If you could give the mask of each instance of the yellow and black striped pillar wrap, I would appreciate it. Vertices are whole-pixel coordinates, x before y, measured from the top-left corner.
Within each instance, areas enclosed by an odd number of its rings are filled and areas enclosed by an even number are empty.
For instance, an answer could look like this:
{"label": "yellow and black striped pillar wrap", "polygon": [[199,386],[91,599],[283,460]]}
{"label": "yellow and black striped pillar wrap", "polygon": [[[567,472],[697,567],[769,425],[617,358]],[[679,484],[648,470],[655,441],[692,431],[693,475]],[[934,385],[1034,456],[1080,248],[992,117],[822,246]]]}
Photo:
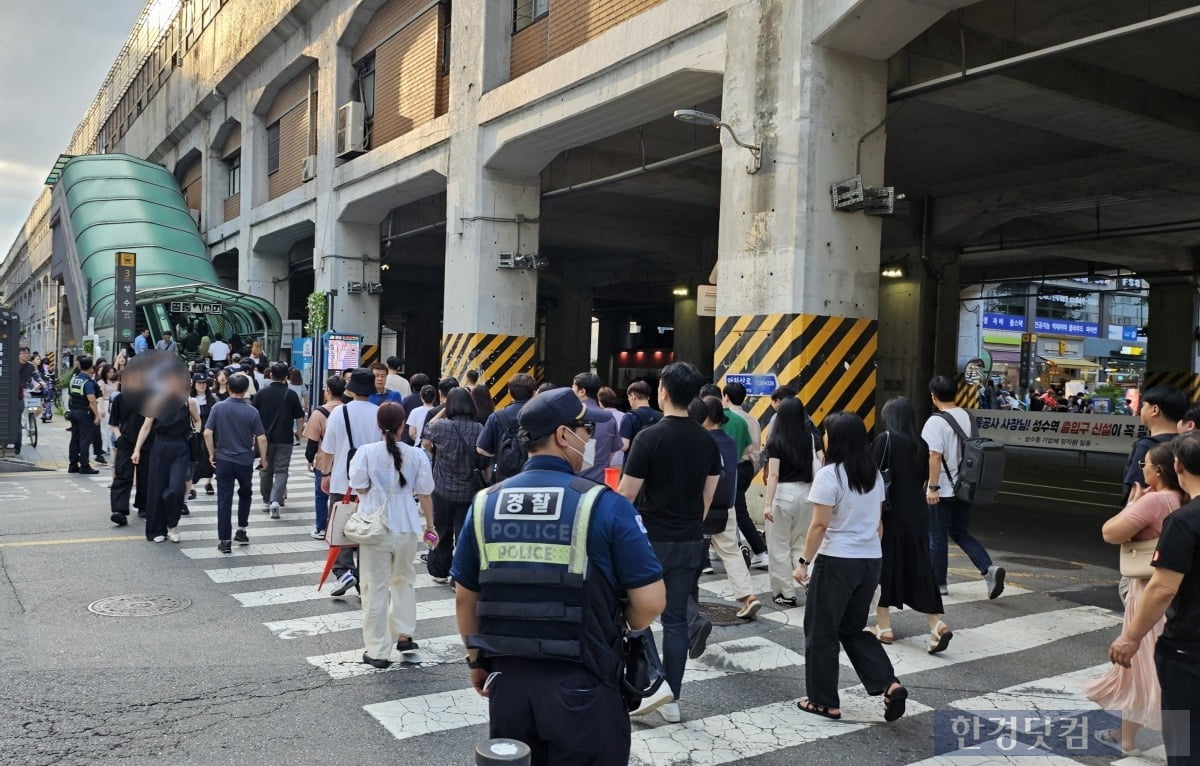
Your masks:
{"label": "yellow and black striped pillar wrap", "polygon": [[960,373],[955,375],[956,391],[956,402],[957,406],[967,409],[978,409],[979,405],[979,387],[967,382],[963,374]]}
{"label": "yellow and black striped pillar wrap", "polygon": [[[854,412],[862,416],[869,430],[875,423],[876,356],[878,344],[877,321],[867,319],[805,314],[770,314],[717,317],[714,367],[716,380],[723,386],[726,374],[774,374],[779,384],[795,387],[815,422],[819,424],[827,414],[838,411]],[[753,402],[750,413],[762,422],[770,415],[770,398],[762,395]]]}
{"label": "yellow and black striped pillar wrap", "polygon": [[517,373],[525,373],[538,377],[537,343],[535,337],[477,333],[456,333],[444,335],[442,345],[442,376],[456,376],[461,382],[467,371],[472,369],[480,371],[480,383],[487,386],[494,400],[503,406],[511,402],[507,389],[508,381]]}
{"label": "yellow and black striped pillar wrap", "polygon": [[57,372],[56,361],[56,352],[50,351],[45,354],[45,358],[48,363],[50,370]]}
{"label": "yellow and black striped pillar wrap", "polygon": [[1200,400],[1200,375],[1194,373],[1160,372],[1147,372],[1144,379],[1142,390],[1146,390],[1157,385],[1171,386],[1182,390],[1186,395],[1189,401],[1194,402]]}
{"label": "yellow and black striped pillar wrap", "polygon": [[360,355],[360,367],[368,368],[373,364],[380,361],[380,348],[378,344],[363,344]]}

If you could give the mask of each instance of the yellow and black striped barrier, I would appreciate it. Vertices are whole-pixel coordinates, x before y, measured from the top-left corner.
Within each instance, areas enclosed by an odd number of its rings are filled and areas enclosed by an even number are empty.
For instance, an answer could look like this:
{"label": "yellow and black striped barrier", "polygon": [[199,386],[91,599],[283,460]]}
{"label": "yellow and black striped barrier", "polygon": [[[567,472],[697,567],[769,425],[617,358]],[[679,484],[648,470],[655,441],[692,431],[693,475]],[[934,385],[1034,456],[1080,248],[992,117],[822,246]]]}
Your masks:
{"label": "yellow and black striped barrier", "polygon": [[506,385],[515,374],[524,373],[539,377],[536,337],[475,333],[456,333],[443,336],[442,351],[442,376],[454,376],[461,381],[468,370],[478,370],[480,374],[480,383],[487,386],[492,398],[502,406],[511,402]]}
{"label": "yellow and black striped barrier", "polygon": [[964,375],[960,373],[955,375],[956,391],[956,396],[955,400],[957,406],[966,409],[978,409],[979,405],[979,387],[966,381]]}
{"label": "yellow and black striped barrier", "polygon": [[368,368],[373,364],[380,361],[380,346],[377,344],[363,344],[360,355],[360,367],[364,368]]}
{"label": "yellow and black striped barrier", "polygon": [[1171,386],[1182,390],[1186,395],[1189,401],[1194,402],[1200,400],[1200,374],[1171,372],[1147,372],[1144,379],[1142,390],[1146,390],[1157,385]]}
{"label": "yellow and black striped barrier", "polygon": [[[794,387],[817,424],[828,414],[838,411],[854,412],[862,416],[869,430],[875,423],[876,356],[878,347],[877,321],[867,319],[805,314],[770,314],[717,317],[714,367],[716,380],[723,386],[726,374],[774,374],[779,384]],[[769,397],[760,396],[751,405],[750,413],[764,423],[770,415]]]}

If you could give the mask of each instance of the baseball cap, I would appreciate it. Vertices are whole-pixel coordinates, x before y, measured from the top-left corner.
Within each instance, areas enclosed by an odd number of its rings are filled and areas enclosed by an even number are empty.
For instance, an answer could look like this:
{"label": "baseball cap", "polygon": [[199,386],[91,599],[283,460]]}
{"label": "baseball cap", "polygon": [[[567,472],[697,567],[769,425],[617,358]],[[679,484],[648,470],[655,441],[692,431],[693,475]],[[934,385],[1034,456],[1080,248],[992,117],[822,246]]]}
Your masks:
{"label": "baseball cap", "polygon": [[553,390],[537,396],[524,405],[519,414],[518,419],[522,438],[528,442],[536,442],[554,433],[559,426],[580,426],[585,422],[587,407],[571,389],[564,388]]}

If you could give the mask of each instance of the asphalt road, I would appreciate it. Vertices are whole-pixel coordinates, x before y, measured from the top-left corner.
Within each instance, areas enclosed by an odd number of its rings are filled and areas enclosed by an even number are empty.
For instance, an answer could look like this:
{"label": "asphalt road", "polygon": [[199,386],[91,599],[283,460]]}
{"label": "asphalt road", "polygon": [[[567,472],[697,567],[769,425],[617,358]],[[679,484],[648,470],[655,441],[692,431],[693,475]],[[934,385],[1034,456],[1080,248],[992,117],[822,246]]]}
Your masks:
{"label": "asphalt road", "polygon": [[[106,476],[89,478],[48,472],[0,475],[0,704],[0,763],[27,764],[388,764],[414,762],[434,766],[472,763],[473,745],[486,737],[485,708],[467,691],[447,587],[421,582],[418,640],[427,644],[416,664],[363,674],[356,598],[337,601],[315,594],[315,568],[325,557],[305,534],[311,521],[310,478],[296,474],[281,522],[253,510],[250,548],[234,556],[205,558],[216,542],[211,500],[201,494],[180,545],[148,543],[137,528],[115,529],[107,519]],[[847,720],[836,724],[799,713],[791,703],[803,694],[801,611],[774,610],[763,572],[755,575],[767,603],[757,623],[715,628],[707,654],[684,676],[684,725],[668,725],[655,715],[634,724],[634,763],[794,764],[801,757],[808,762],[915,763],[933,757],[934,711],[979,704],[978,696],[998,693],[1012,709],[1028,705],[1022,686],[1062,690],[1061,710],[1080,703],[1077,676],[1101,665],[1120,617],[1113,612],[1116,551],[1097,542],[1099,525],[1115,505],[1111,459],[1079,469],[1073,456],[1013,455],[1006,502],[976,512],[975,529],[997,560],[1009,567],[1009,594],[988,602],[977,574],[956,549],[951,564],[953,585],[946,618],[957,633],[949,651],[933,660],[924,651],[924,619],[908,612],[894,617],[898,641],[888,651],[913,694],[909,717],[884,727],[877,697],[859,702],[853,671],[842,668]],[[89,603],[125,594],[159,594],[191,601],[182,611],[155,617],[106,617],[88,612]],[[705,603],[721,604],[724,579],[705,577]],[[1080,756],[1082,764],[1114,761]]]}

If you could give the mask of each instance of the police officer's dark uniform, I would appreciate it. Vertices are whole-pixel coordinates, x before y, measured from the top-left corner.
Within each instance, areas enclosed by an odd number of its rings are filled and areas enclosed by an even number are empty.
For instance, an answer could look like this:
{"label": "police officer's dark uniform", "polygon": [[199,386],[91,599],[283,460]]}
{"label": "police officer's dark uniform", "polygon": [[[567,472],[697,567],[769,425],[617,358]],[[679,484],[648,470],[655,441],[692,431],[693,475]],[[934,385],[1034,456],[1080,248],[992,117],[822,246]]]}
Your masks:
{"label": "police officer's dark uniform", "polygon": [[[139,411],[139,403],[132,398],[133,394],[123,392],[117,394],[110,402],[109,425],[118,428],[122,434],[115,442],[110,491],[110,520],[119,525],[125,525],[130,511],[130,498],[136,474],[137,490],[134,503],[141,516],[145,515],[148,478],[149,461],[143,461],[135,467],[130,459],[145,418]],[[152,435],[143,448],[148,450],[152,447]]]}
{"label": "police officer's dark uniform", "polygon": [[80,357],[80,367],[71,378],[68,389],[69,396],[67,418],[71,425],[71,435],[69,445],[69,472],[73,473],[94,474],[99,472],[90,466],[89,455],[97,426],[96,419],[98,410],[94,412],[92,402],[88,397],[98,398],[100,394],[98,385],[91,377],[92,361],[90,357]]}
{"label": "police officer's dark uniform", "polygon": [[[531,746],[534,764],[628,764],[630,741],[630,720],[620,689],[624,591],[659,582],[663,574],[632,504],[602,485],[575,476],[570,464],[560,457],[532,454],[520,474],[478,494],[464,524],[464,533],[456,547],[452,576],[457,585],[478,594],[478,633],[465,638],[469,650],[478,650],[475,664],[497,675],[488,687],[491,737],[517,739]],[[582,426],[586,407],[568,388],[534,397],[518,416],[523,438],[530,444],[556,432],[560,426]]]}

